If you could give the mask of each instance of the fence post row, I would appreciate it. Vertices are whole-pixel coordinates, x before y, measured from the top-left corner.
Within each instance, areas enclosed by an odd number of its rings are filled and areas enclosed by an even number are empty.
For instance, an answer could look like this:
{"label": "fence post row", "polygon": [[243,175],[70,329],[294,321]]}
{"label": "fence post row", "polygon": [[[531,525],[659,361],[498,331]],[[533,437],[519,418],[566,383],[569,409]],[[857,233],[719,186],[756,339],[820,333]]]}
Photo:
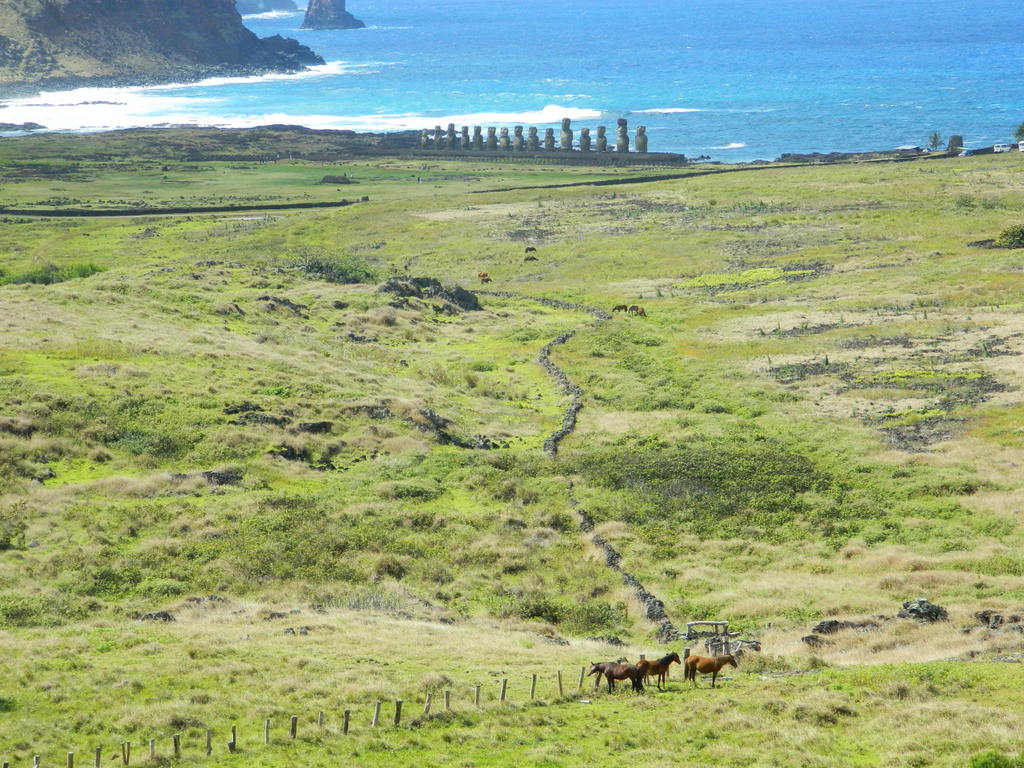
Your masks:
{"label": "fence post row", "polygon": [[[132,742],[123,740],[120,744],[120,757],[124,767],[130,766]],[[238,724],[232,724],[227,749],[233,753],[238,750]],[[375,700],[371,728],[379,728],[383,700]],[[395,727],[400,727],[404,701],[398,698],[395,702],[393,723]],[[181,733],[172,734],[173,756],[178,759],[182,756]],[[348,736],[351,728],[351,709],[344,709],[341,733]],[[508,678],[501,678],[498,700],[502,704],[508,701]],[[291,715],[289,725],[289,735],[291,739],[297,739],[299,715]],[[565,687],[561,669],[556,671],[556,683],[559,698],[565,697]],[[206,729],[205,754],[209,757],[213,752],[213,730]],[[429,715],[432,711],[434,694],[429,692],[425,694],[424,715]],[[264,744],[270,745],[271,719],[266,718],[263,725]],[[533,672],[530,683],[530,700],[536,699],[538,675]],[[481,707],[482,684],[476,683],[474,687],[474,703],[477,708]],[[102,768],[102,746],[97,746],[94,752],[94,768]],[[444,711],[451,711],[451,689],[445,689],[443,693]],[[316,722],[321,730],[325,728],[326,712],[319,709]],[[148,743],[150,760],[156,758],[155,739],[149,738]],[[581,666],[577,688],[582,691],[587,667]],[[74,753],[69,751],[66,755],[66,768],[75,768]],[[33,768],[40,768],[41,755],[33,755]],[[684,660],[691,655],[691,648],[685,648],[683,655]],[[9,761],[3,761],[0,768],[11,768]]]}

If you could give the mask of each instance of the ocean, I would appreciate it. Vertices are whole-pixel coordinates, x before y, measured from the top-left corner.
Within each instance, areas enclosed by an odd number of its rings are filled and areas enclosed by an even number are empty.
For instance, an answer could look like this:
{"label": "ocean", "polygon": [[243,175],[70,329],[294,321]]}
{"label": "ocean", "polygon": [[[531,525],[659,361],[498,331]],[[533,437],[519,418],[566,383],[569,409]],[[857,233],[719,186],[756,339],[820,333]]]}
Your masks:
{"label": "ocean", "polygon": [[651,149],[729,161],[772,159],[785,152],[865,151],[926,144],[931,133],[962,134],[968,147],[1007,141],[1024,118],[1024,31],[1018,4],[1005,0],[911,2],[907,0],[686,0],[520,0],[506,3],[423,0],[349,0],[349,10],[369,25],[362,30],[302,31],[302,12],[248,16],[244,22],[260,36],[280,34],[297,38],[325,57],[327,65],[299,75],[214,79],[194,84],[131,88],[93,88],[0,102],[0,122],[37,122],[55,130],[82,131],[165,124],[248,126],[275,123],[375,131],[428,128],[438,124],[555,127],[563,117],[573,118],[575,128],[608,125],[611,138],[618,117],[647,126]]}

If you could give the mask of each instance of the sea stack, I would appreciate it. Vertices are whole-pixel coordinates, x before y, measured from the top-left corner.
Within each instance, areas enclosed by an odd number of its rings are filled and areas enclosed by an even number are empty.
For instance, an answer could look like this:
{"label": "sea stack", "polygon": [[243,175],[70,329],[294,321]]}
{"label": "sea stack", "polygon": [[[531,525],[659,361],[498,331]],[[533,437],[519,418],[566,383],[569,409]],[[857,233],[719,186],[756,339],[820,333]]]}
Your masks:
{"label": "sea stack", "polygon": [[302,29],[354,29],[366,27],[364,22],[354,17],[346,8],[346,0],[309,0]]}

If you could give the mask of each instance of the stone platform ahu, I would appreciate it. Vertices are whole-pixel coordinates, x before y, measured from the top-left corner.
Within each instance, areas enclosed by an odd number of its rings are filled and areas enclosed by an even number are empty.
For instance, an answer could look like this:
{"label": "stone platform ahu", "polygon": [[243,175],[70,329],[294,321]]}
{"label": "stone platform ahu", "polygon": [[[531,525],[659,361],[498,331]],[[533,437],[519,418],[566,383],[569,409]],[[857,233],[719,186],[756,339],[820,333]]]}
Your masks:
{"label": "stone platform ahu", "polygon": [[[606,135],[606,126],[597,127],[595,140],[591,138],[591,128],[581,128],[578,146],[574,144],[574,134],[570,118],[563,118],[560,132],[556,141],[555,130],[551,128],[545,129],[543,137],[538,136],[538,128],[530,127],[524,138],[524,126],[515,126],[510,137],[508,128],[487,127],[485,140],[481,126],[473,126],[471,138],[469,126],[462,126],[459,132],[452,122],[445,129],[438,125],[431,131],[423,128],[420,137],[420,149],[453,152],[565,152],[630,153],[630,141],[627,119],[618,118],[613,150]],[[646,127],[641,125],[636,128],[634,139],[635,153],[648,154]]]}

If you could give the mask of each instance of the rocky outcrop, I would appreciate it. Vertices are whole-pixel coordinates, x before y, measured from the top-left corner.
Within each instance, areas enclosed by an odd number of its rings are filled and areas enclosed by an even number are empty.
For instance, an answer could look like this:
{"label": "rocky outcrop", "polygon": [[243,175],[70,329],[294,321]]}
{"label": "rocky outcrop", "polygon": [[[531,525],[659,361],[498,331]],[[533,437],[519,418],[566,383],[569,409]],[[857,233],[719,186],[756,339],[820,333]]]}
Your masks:
{"label": "rocky outcrop", "polygon": [[278,11],[297,11],[298,7],[293,0],[235,0],[238,12],[243,15],[256,14]]}
{"label": "rocky outcrop", "polygon": [[302,28],[318,30],[331,29],[351,29],[362,28],[366,26],[364,22],[354,17],[346,8],[346,0],[309,0]]}
{"label": "rocky outcrop", "polygon": [[132,83],[193,79],[214,74],[246,74],[275,71],[297,71],[324,61],[297,41],[276,36],[261,39],[244,26],[232,0],[32,0],[8,0],[0,5],[0,83],[46,82],[48,86],[82,81]]}

